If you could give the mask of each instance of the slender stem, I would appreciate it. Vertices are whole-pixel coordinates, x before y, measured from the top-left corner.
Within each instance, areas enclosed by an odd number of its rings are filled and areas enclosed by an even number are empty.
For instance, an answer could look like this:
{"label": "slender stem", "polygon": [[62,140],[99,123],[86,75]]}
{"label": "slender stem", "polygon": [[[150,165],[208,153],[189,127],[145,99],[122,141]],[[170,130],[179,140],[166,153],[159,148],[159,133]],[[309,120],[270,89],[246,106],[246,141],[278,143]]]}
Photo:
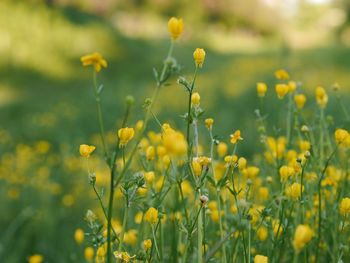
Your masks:
{"label": "slender stem", "polygon": [[290,93],[288,97],[288,104],[287,121],[286,133],[287,141],[287,146],[289,146],[291,138],[291,134],[292,118],[292,94]]}
{"label": "slender stem", "polygon": [[[218,206],[218,212],[219,222],[220,238],[222,239],[224,235],[222,223],[221,210],[220,190],[220,189],[217,188],[216,195]],[[222,246],[222,254],[223,252],[222,262],[227,262],[226,257],[226,249],[224,243]]]}
{"label": "slender stem", "polygon": [[100,96],[100,92],[98,89],[97,78],[97,74],[95,70],[93,72],[93,78],[94,88],[95,98],[96,102],[98,119],[100,131],[100,135],[104,152],[105,158],[108,158],[108,155],[107,148],[104,136],[105,136],[103,119],[102,115],[101,104]]}
{"label": "slender stem", "polygon": [[[114,189],[115,191],[114,184],[114,170],[112,170],[111,173],[110,191],[109,200],[108,210],[107,221],[107,263],[113,262],[112,261],[111,240],[111,235],[112,221],[111,223],[112,217],[113,205]],[[121,244],[122,240],[120,240],[119,245]]]}
{"label": "slender stem", "polygon": [[118,247],[118,251],[121,251],[122,247],[122,245],[124,237],[126,230],[128,217],[128,213],[129,207],[127,203],[128,202],[127,199],[125,205],[124,210],[124,214],[123,221],[122,230],[120,234],[120,241]]}
{"label": "slender stem", "polygon": [[251,223],[249,220],[248,227],[248,263],[252,262],[251,261],[250,259],[251,257]]}
{"label": "slender stem", "polygon": [[161,256],[160,258],[160,255],[157,243],[156,235],[155,230],[153,224],[151,226],[153,239],[157,255],[159,260],[160,260]]}

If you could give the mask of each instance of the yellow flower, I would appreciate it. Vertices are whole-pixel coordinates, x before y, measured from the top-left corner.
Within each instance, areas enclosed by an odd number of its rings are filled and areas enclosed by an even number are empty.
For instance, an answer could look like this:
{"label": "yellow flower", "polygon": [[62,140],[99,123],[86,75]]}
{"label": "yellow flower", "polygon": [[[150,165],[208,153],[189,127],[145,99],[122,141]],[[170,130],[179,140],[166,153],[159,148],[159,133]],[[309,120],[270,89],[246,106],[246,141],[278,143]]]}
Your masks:
{"label": "yellow flower", "polygon": [[201,175],[202,171],[202,167],[198,159],[199,158],[195,158],[194,160],[193,158],[192,165],[193,172],[197,177]]}
{"label": "yellow flower", "polygon": [[158,220],[158,210],[153,207],[150,207],[146,212],[144,216],[145,221],[146,221],[151,224],[155,224]]}
{"label": "yellow flower", "polygon": [[146,159],[149,161],[153,160],[155,157],[155,150],[154,146],[149,146],[146,150]]}
{"label": "yellow flower", "polygon": [[289,177],[293,175],[294,173],[294,169],[291,167],[284,165],[285,166],[281,166],[279,170],[280,178],[282,182],[287,181]]}
{"label": "yellow flower", "polygon": [[152,243],[151,239],[147,239],[143,241],[143,247],[145,251],[147,251],[152,247]]}
{"label": "yellow flower", "polygon": [[261,255],[256,255],[254,258],[254,263],[268,263],[268,257]]}
{"label": "yellow flower", "polygon": [[280,70],[276,70],[275,73],[275,77],[278,79],[283,80],[287,80],[289,79],[289,75],[288,72],[283,69],[278,69]]}
{"label": "yellow flower", "polygon": [[169,19],[168,24],[168,30],[172,38],[173,39],[175,40],[182,34],[184,26],[183,21],[182,19],[178,19],[178,18],[173,17]]}
{"label": "yellow flower", "polygon": [[146,172],[144,173],[144,177],[147,183],[151,184],[154,180],[155,178],[155,173],[152,171],[148,172]]}
{"label": "yellow flower", "polygon": [[243,157],[240,157],[238,160],[238,166],[239,170],[241,170],[245,169],[247,164],[247,160]]}
{"label": "yellow flower", "polygon": [[182,155],[186,153],[187,151],[187,142],[184,136],[181,132],[178,132],[171,128],[170,125],[163,125],[163,132],[162,141],[163,145],[166,149],[169,154],[178,155]]}
{"label": "yellow flower", "polygon": [[283,99],[284,97],[288,92],[289,88],[287,84],[276,84],[275,88],[277,95],[279,99]]}
{"label": "yellow flower", "polygon": [[200,104],[200,96],[198,92],[194,92],[196,93],[193,93],[191,97],[191,101],[192,105],[197,106],[201,105]]}
{"label": "yellow flower", "polygon": [[272,223],[272,227],[275,238],[277,236],[280,236],[283,232],[283,225],[277,220],[273,220]]}
{"label": "yellow flower", "polygon": [[346,142],[346,140],[349,135],[348,131],[347,131],[343,129],[337,129],[334,134],[335,138],[337,144],[341,144],[345,142]]}
{"label": "yellow flower", "polygon": [[231,140],[229,141],[233,144],[235,144],[239,141],[237,140],[243,140],[242,136],[241,138],[241,134],[240,130],[236,130],[233,134],[230,135]]}
{"label": "yellow flower", "polygon": [[346,197],[347,198],[343,198],[340,203],[339,207],[339,211],[341,215],[346,216],[350,214],[350,198]]}
{"label": "yellow flower", "polygon": [[84,250],[84,256],[87,261],[90,262],[93,260],[94,254],[94,249],[91,247],[86,247]]}
{"label": "yellow flower", "polygon": [[257,236],[260,241],[265,241],[267,239],[268,235],[268,231],[266,227],[262,226],[257,230]]}
{"label": "yellow flower", "polygon": [[193,57],[195,61],[196,66],[198,67],[202,67],[203,64],[205,59],[206,54],[204,50],[205,49],[200,48],[196,48],[196,49],[193,54]]}
{"label": "yellow flower", "polygon": [[92,152],[95,152],[93,151],[97,148],[95,146],[91,146],[86,144],[82,144],[81,146],[80,144],[79,151],[81,156],[84,157],[89,157]]}
{"label": "yellow flower", "polygon": [[74,238],[77,243],[80,244],[84,241],[84,238],[85,234],[83,230],[79,228],[77,229],[76,230],[74,234]]}
{"label": "yellow flower", "polygon": [[298,109],[302,109],[304,106],[306,102],[306,96],[303,94],[298,94],[294,96],[294,100],[296,105]]}
{"label": "yellow flower", "polygon": [[217,152],[220,157],[222,157],[226,155],[228,148],[227,144],[223,142],[220,142],[217,146]]}
{"label": "yellow flower", "polygon": [[130,262],[130,260],[136,257],[136,255],[132,256],[131,256],[126,252],[122,252],[116,251],[115,250],[114,255],[117,259],[121,260],[121,262],[125,262],[126,263]]}
{"label": "yellow flower", "polygon": [[137,231],[134,229],[130,229],[129,231],[125,232],[124,236],[123,241],[125,244],[134,245],[136,244],[137,240]]}
{"label": "yellow flower", "polygon": [[205,119],[205,124],[208,129],[211,129],[214,122],[214,119],[210,118],[206,118],[208,119]]}
{"label": "yellow flower", "polygon": [[35,254],[33,255],[28,258],[28,262],[31,263],[39,263],[43,262],[44,259],[42,255],[39,254]]}
{"label": "yellow flower", "polygon": [[257,83],[256,87],[258,96],[260,97],[264,97],[267,91],[267,85],[264,83],[260,82],[258,83]]}
{"label": "yellow flower", "polygon": [[135,133],[133,128],[130,128],[126,127],[118,130],[118,136],[120,140],[120,147],[122,147],[126,145],[134,136]]}
{"label": "yellow flower", "polygon": [[293,244],[294,249],[298,252],[302,249],[303,249],[306,244],[311,240],[313,236],[313,232],[311,228],[307,225],[298,225],[296,229],[294,237]]}
{"label": "yellow flower", "polygon": [[292,93],[296,90],[297,86],[297,85],[295,81],[289,81],[288,86],[290,94],[291,93]]}
{"label": "yellow flower", "polygon": [[87,66],[92,65],[95,67],[95,71],[99,73],[102,67],[107,68],[107,61],[103,58],[101,54],[97,52],[94,53],[90,54],[81,57],[81,59],[80,59],[83,65],[83,66]]}
{"label": "yellow flower", "polygon": [[287,196],[293,199],[297,199],[302,195],[300,194],[304,191],[304,187],[302,186],[298,183],[293,183],[293,184],[288,187],[287,187],[285,192]]}
{"label": "yellow flower", "polygon": [[318,105],[323,108],[327,105],[328,101],[328,96],[324,88],[320,86],[319,85],[316,89],[315,93],[316,95],[316,100]]}

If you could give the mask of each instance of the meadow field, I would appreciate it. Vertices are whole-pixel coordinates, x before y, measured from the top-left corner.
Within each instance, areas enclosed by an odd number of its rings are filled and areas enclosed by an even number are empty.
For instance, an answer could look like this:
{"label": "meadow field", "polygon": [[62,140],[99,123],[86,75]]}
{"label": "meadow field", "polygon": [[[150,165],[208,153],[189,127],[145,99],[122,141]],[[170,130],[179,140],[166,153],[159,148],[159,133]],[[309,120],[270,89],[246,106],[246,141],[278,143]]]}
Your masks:
{"label": "meadow field", "polygon": [[0,194],[2,200],[0,204],[0,263],[82,262],[342,262],[350,262],[350,157],[350,46],[331,38],[321,44],[300,48],[275,33],[268,37],[231,37],[218,30],[202,25],[188,14],[176,10],[161,16],[152,16],[128,10],[108,16],[67,5],[52,6],[38,1],[5,1],[0,2]]}

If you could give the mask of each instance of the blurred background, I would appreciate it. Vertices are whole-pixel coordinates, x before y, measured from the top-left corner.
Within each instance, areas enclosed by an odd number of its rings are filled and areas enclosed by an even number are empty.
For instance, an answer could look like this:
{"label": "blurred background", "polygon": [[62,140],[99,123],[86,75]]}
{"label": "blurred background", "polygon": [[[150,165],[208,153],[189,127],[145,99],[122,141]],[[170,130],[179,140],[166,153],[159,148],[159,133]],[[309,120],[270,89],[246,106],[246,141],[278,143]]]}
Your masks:
{"label": "blurred background", "polygon": [[[207,56],[203,69],[199,73],[197,89],[201,94],[201,104],[205,111],[205,117],[215,118],[215,133],[225,140],[233,130],[241,129],[245,139],[239,154],[250,157],[259,149],[254,111],[259,105],[255,87],[258,81],[266,82],[269,88],[265,110],[271,123],[283,122],[284,103],[276,100],[274,70],[281,68],[287,69],[293,80],[298,81],[309,97],[306,112],[315,108],[313,96],[315,87],[322,84],[327,90],[331,99],[326,113],[337,118],[329,119],[330,127],[341,126],[349,129],[349,120],[341,110],[332,90],[333,83],[339,83],[341,97],[347,106],[350,100],[350,2],[346,0],[180,0],[174,1],[163,0],[1,0],[0,5],[0,197],[0,262],[25,262],[30,254],[44,254],[46,262],[83,262],[83,248],[74,243],[74,230],[79,227],[84,228],[83,218],[87,209],[97,207],[97,202],[87,182],[86,163],[79,157],[78,146],[83,143],[100,145],[90,71],[82,67],[80,61],[82,55],[98,51],[108,60],[110,66],[99,74],[99,80],[105,87],[102,96],[103,110],[109,142],[114,143],[124,107],[125,96],[131,94],[136,100],[131,117],[130,126],[143,116],[142,103],[151,93],[154,83],[152,67],[160,68],[170,43],[166,23],[171,16],[183,17],[186,31],[175,47],[174,56],[182,67],[182,75],[191,76],[194,70],[192,54],[196,47],[206,48]],[[182,129],[183,121],[180,117],[186,110],[186,94],[174,78],[161,91],[156,111],[159,119]],[[106,168],[99,158],[92,158],[100,187],[109,180]],[[271,125],[270,135],[278,135],[278,129]],[[99,148],[95,155],[102,154]]]}

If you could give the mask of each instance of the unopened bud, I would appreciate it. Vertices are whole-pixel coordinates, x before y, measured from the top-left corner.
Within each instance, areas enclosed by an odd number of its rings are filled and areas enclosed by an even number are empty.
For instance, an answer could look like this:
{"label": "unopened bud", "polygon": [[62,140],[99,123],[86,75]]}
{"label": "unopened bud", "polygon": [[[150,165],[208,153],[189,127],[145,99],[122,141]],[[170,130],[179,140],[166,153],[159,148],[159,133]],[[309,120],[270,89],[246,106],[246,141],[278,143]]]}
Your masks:
{"label": "unopened bud", "polygon": [[206,195],[201,195],[200,197],[200,201],[202,204],[203,205],[207,203],[209,199],[208,198]]}

